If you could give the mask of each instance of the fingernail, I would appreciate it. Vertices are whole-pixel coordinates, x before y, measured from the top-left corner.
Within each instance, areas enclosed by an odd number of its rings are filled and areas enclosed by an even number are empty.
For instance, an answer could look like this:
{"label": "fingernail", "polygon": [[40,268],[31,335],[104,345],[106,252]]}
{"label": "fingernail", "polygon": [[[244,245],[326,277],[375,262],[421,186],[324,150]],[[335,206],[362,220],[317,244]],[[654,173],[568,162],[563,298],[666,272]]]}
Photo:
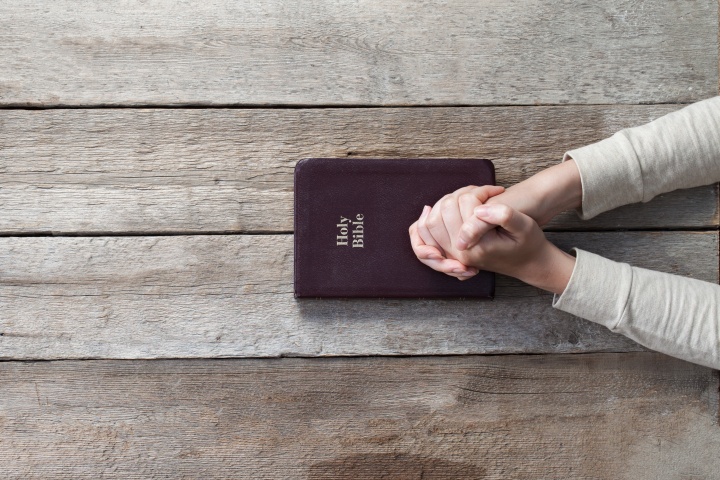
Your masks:
{"label": "fingernail", "polygon": [[458,269],[454,269],[453,268],[452,273],[460,274],[464,274],[463,273],[467,272],[467,271],[463,269],[457,268]]}
{"label": "fingernail", "polygon": [[474,210],[474,214],[479,217],[487,216],[489,212],[488,206],[484,205],[483,205],[476,207]]}
{"label": "fingernail", "polygon": [[429,212],[431,208],[431,207],[426,205],[423,209],[420,217],[421,219],[425,217]]}
{"label": "fingernail", "polygon": [[463,273],[461,273],[461,276],[466,277],[474,276],[477,273],[472,271],[471,271],[467,271]]}
{"label": "fingernail", "polygon": [[458,237],[456,244],[457,249],[461,251],[465,250],[467,247],[467,241],[460,237]]}
{"label": "fingernail", "polygon": [[437,254],[432,254],[428,257],[429,259],[442,260],[443,258],[443,257]]}

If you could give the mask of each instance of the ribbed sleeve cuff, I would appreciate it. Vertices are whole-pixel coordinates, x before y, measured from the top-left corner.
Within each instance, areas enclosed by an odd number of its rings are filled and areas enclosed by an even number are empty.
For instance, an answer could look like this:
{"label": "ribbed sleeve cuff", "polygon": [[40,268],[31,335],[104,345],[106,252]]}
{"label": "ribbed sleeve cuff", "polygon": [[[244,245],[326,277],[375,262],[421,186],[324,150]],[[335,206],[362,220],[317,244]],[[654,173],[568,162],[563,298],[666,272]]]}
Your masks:
{"label": "ribbed sleeve cuff", "polygon": [[630,293],[632,281],[632,269],[630,265],[612,261],[595,254],[579,249],[574,249],[576,256],[576,263],[567,287],[561,295],[554,295],[552,307],[580,317],[587,319],[605,326],[614,331],[622,320]]}
{"label": "ribbed sleeve cuff", "polygon": [[624,131],[620,131],[611,137],[590,145],[569,151],[564,154],[563,161],[574,159],[579,170],[582,187],[582,206],[577,212],[582,219],[590,219],[599,214],[625,204],[638,202],[643,199],[642,174],[639,161],[632,145]]}

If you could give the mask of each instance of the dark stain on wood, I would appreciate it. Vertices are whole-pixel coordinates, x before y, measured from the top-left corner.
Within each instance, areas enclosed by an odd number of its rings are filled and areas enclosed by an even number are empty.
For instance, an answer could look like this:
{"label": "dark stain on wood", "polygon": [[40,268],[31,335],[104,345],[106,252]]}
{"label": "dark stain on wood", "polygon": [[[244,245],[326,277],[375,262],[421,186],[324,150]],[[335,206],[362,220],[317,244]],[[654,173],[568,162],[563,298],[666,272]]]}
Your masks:
{"label": "dark stain on wood", "polygon": [[444,459],[425,456],[387,453],[389,454],[366,454],[350,456],[313,464],[308,471],[308,480],[362,479],[367,480],[430,480],[481,479],[486,477],[486,468],[471,463],[451,461]]}

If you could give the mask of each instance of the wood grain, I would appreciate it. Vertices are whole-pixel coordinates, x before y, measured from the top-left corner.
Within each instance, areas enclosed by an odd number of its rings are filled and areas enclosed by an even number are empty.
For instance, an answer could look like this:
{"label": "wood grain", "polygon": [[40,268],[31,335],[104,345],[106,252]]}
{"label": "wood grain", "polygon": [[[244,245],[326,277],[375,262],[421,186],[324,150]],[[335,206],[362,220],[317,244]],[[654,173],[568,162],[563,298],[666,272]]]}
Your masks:
{"label": "wood grain", "polygon": [[[623,128],[643,124],[681,107],[677,105],[607,106],[372,109],[117,109],[0,111],[0,234],[35,233],[74,234],[170,232],[288,232],[293,230],[293,167],[299,159],[309,157],[480,157],[494,160],[499,184],[510,186],[557,162],[566,150],[598,141]],[[690,228],[718,226],[717,191],[711,186],[671,193],[644,204],[624,207],[583,223],[570,211],[547,227],[560,230],[577,229]]]}
{"label": "wood grain", "polygon": [[[551,295],[508,278],[499,277],[495,301],[408,299],[293,299],[292,235],[196,236],[150,237],[9,237],[0,239],[0,355],[1,359],[264,357],[291,356],[471,354],[484,353],[547,353],[639,350],[639,346],[597,324],[590,323],[551,308]],[[553,233],[549,238],[563,248],[575,246],[640,266],[714,282],[718,281],[718,232],[608,232],[604,233]]]}
{"label": "wood grain", "polygon": [[215,0],[190,4],[176,0],[130,1],[121,5],[99,1],[62,0],[48,3],[3,1],[0,7],[0,53],[4,66],[0,73],[0,104],[12,106],[94,105],[384,105],[618,103],[654,103],[691,102],[717,94],[718,11],[716,0],[689,0],[669,3],[663,0],[638,0],[527,2],[453,0],[440,5],[403,0],[373,0],[243,1]]}
{"label": "wood grain", "polygon": [[128,361],[0,362],[0,462],[6,479],[85,478],[144,478],[451,479],[504,479],[571,478],[578,479],[713,478],[720,469],[720,429],[717,424],[717,372],[656,353],[541,356],[402,358]]}

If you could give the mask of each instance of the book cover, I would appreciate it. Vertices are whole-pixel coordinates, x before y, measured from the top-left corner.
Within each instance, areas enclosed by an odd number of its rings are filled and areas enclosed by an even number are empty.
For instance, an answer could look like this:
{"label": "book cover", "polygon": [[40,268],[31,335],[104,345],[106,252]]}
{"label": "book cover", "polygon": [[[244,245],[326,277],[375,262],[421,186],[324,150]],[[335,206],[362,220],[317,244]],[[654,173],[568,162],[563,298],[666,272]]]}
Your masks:
{"label": "book cover", "polygon": [[433,205],[443,196],[465,186],[495,184],[493,163],[483,159],[400,159],[312,158],[299,161],[295,169],[294,266],[295,297],[463,297],[492,298],[494,291],[494,273],[484,271],[464,282],[431,269],[417,259],[410,244],[408,227],[419,218],[424,205]]}

